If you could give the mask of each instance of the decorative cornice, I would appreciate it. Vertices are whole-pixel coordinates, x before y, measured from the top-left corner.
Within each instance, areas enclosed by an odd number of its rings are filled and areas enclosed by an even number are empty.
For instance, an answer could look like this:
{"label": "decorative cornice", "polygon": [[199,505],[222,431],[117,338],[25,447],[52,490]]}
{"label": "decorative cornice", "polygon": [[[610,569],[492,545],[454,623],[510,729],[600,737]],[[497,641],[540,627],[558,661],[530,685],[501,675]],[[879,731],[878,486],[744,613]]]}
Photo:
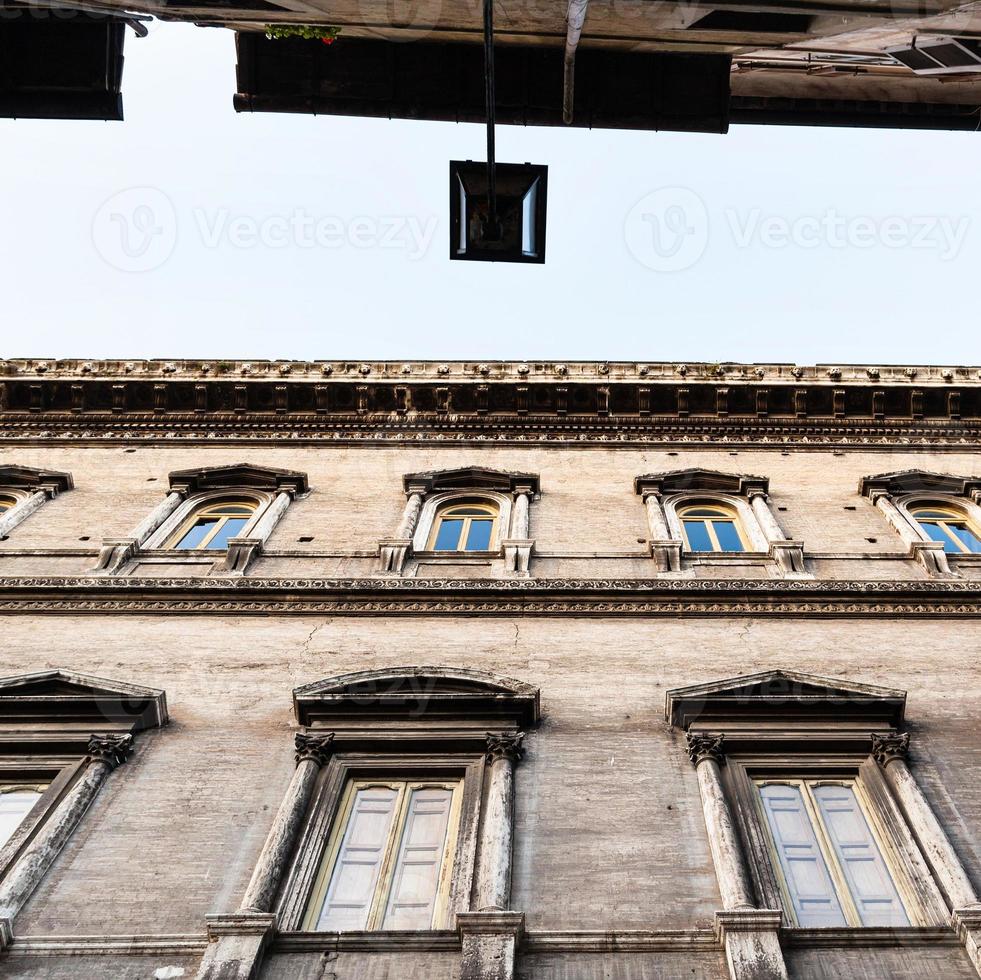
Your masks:
{"label": "decorative cornice", "polygon": [[485,757],[487,761],[491,763],[501,760],[507,760],[513,763],[518,763],[523,757],[524,753],[523,742],[525,733],[494,733],[488,732],[487,737]]}
{"label": "decorative cornice", "polygon": [[464,379],[493,381],[508,378],[532,380],[543,378],[613,381],[631,379],[650,381],[708,380],[723,384],[780,380],[793,383],[844,384],[874,380],[881,384],[907,387],[936,384],[981,385],[981,366],[952,367],[916,365],[876,366],[857,364],[799,366],[785,363],[694,362],[574,361],[374,361],[344,360],[314,361],[109,359],[104,360],[21,358],[0,360],[0,376],[37,379],[118,380],[148,378],[166,380],[275,379],[304,380],[328,378],[361,381],[371,377],[392,380],[435,380]]}
{"label": "decorative cornice", "polygon": [[910,735],[905,733],[871,734],[872,748],[871,753],[876,762],[883,767],[894,761],[907,761],[909,753]]}
{"label": "decorative cornice", "polygon": [[295,735],[295,761],[297,765],[302,761],[312,761],[319,767],[325,765],[331,753],[335,737],[333,733],[313,734],[298,731]]}
{"label": "decorative cornice", "polygon": [[686,737],[686,751],[693,766],[697,767],[703,762],[709,760],[713,761],[719,765],[725,765],[725,758],[723,750],[724,734],[708,734],[687,732]]}
{"label": "decorative cornice", "polygon": [[798,368],[788,365],[680,365],[623,363],[314,362],[23,361],[0,361],[0,439],[48,444],[69,440],[90,444],[113,440],[220,441],[241,444],[287,439],[318,444],[576,444],[650,445],[728,441],[746,445],[782,445],[806,440],[809,445],[981,446],[981,378],[977,369],[904,368]]}
{"label": "decorative cornice", "polygon": [[129,734],[108,734],[104,735],[93,735],[89,740],[87,750],[89,756],[104,763],[112,770],[116,769],[126,761],[133,748],[133,737]]}
{"label": "decorative cornice", "polygon": [[863,581],[723,579],[456,579],[206,578],[138,578],[114,577],[0,578],[0,612],[105,613],[225,613],[265,615],[354,614],[403,615],[515,614],[642,615],[735,615],[807,617],[836,616],[975,616],[981,612],[981,586],[969,580]]}

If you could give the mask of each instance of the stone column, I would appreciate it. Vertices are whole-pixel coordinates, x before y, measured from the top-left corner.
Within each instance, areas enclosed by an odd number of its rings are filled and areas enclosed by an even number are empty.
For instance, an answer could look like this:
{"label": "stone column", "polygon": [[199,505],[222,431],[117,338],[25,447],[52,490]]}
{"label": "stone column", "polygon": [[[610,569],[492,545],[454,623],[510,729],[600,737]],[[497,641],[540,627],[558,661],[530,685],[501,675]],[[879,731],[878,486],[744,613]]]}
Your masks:
{"label": "stone column", "polygon": [[802,542],[788,540],[769,507],[768,494],[761,490],[754,490],[748,494],[753,513],[767,541],[769,553],[773,557],[781,571],[788,576],[799,576],[805,574]]}
{"label": "stone column", "polygon": [[978,900],[973,887],[933,811],[908,768],[909,733],[882,734],[872,734],[872,756],[883,770],[910,828],[918,842],[950,907],[955,910],[978,905]]}
{"label": "stone column", "polygon": [[88,744],[88,759],[82,773],[55,809],[42,824],[34,838],[14,863],[0,885],[0,950],[5,948],[13,939],[13,922],[17,914],[40,882],[75,829],[109,774],[125,761],[132,749],[132,734],[113,734],[91,737]]}
{"label": "stone column", "polygon": [[534,541],[529,537],[530,529],[530,504],[532,497],[532,487],[516,487],[514,494],[514,503],[511,519],[510,536],[502,541],[505,559],[504,564],[505,572],[522,577],[529,577],[530,557],[533,549]]}
{"label": "stone column", "polygon": [[721,767],[725,762],[722,735],[688,733],[686,739],[689,758],[696,769],[709,841],[724,909],[716,913],[716,934],[725,951],[731,980],[788,980],[779,940],[779,930],[782,920],[781,910],[757,909],[751,882],[721,778]]}
{"label": "stone column", "polygon": [[910,522],[900,511],[889,494],[885,492],[873,493],[870,499],[905,543],[909,546],[910,556],[916,559],[933,577],[953,577],[942,543],[923,539]]}
{"label": "stone column", "polygon": [[523,756],[522,733],[487,734],[486,757],[488,763],[486,791],[481,821],[473,904],[476,911],[458,914],[457,919],[462,941],[461,980],[514,980],[517,950],[524,923],[524,913],[507,911],[510,899],[513,836],[514,766]]}
{"label": "stone column", "polygon": [[416,529],[424,500],[425,489],[417,487],[410,487],[407,492],[407,499],[403,514],[392,538],[383,540],[379,544],[379,571],[384,574],[401,575],[408,557],[412,549],[412,539]]}
{"label": "stone column", "polygon": [[108,575],[116,574],[130,560],[137,555],[141,546],[171,515],[184,500],[184,493],[173,489],[132,531],[127,537],[103,539],[100,553],[93,571]]}
{"label": "stone column", "polygon": [[0,537],[6,535],[40,507],[48,498],[48,494],[42,490],[38,490],[29,497],[20,501],[0,516]]}
{"label": "stone column", "polygon": [[720,767],[725,762],[722,747],[724,735],[713,735],[688,733],[686,741],[689,758],[696,769],[706,825],[724,909],[752,909],[756,907],[752,888],[735,827],[722,784]]}
{"label": "stone column", "polygon": [[681,565],[681,540],[671,538],[661,502],[660,494],[656,491],[648,490],[643,495],[649,531],[651,552],[659,572],[680,571]]}
{"label": "stone column", "polygon": [[329,757],[334,737],[332,733],[317,734],[297,733],[295,737],[296,751],[296,770],[274,820],[239,908],[234,914],[207,915],[209,945],[197,974],[197,980],[253,980],[258,974],[263,955],[276,927],[276,917],[271,910],[304,820],[318,775]]}

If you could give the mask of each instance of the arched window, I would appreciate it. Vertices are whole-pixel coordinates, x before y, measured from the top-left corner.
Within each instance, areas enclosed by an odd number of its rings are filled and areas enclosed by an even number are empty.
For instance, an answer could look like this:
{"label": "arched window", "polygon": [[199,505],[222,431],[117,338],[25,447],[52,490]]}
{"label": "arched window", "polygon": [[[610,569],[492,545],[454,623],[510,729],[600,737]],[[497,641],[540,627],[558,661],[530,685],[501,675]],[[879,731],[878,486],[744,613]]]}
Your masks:
{"label": "arched window", "polygon": [[0,515],[14,507],[18,502],[18,500],[12,496],[5,494],[0,494]]}
{"label": "arched window", "polygon": [[981,537],[963,513],[957,509],[928,503],[909,508],[909,512],[922,530],[930,539],[943,543],[945,552],[954,554],[971,553],[981,553]]}
{"label": "arched window", "polygon": [[258,505],[256,501],[234,499],[203,504],[193,511],[163,547],[182,550],[223,550],[227,548],[229,539],[240,534],[252,518]]}
{"label": "arched window", "polygon": [[684,532],[686,547],[690,552],[743,552],[749,550],[735,509],[727,505],[711,503],[696,503],[677,508],[677,512]]}
{"label": "arched window", "polygon": [[432,552],[481,552],[492,551],[497,547],[499,508],[495,503],[476,501],[456,501],[445,504],[438,509],[433,524],[429,547]]}

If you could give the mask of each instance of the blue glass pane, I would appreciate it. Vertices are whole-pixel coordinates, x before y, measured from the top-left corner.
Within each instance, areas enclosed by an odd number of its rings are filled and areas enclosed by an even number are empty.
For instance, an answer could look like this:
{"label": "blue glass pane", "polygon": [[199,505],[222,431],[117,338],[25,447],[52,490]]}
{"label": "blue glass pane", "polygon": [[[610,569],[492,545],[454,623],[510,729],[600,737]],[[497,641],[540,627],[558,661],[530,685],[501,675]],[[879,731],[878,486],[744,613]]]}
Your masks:
{"label": "blue glass pane", "polygon": [[950,553],[960,553],[960,548],[948,536],[939,525],[926,521],[919,521],[920,526],[932,540],[940,542],[944,545],[944,551]]}
{"label": "blue glass pane", "polygon": [[981,553],[981,541],[971,529],[963,525],[948,525],[951,531],[957,538],[961,540],[969,552],[976,553]]}
{"label": "blue glass pane", "polygon": [[685,521],[684,526],[689,545],[690,550],[695,551],[712,551],[713,549],[711,540],[706,529],[704,521]]}
{"label": "blue glass pane", "polygon": [[434,546],[434,550],[439,551],[453,551],[458,550],[459,541],[463,525],[463,520],[443,520],[440,526]]}
{"label": "blue glass pane", "polygon": [[493,520],[472,520],[465,548],[468,551],[484,551],[489,550],[493,526]]}
{"label": "blue glass pane", "polygon": [[733,521],[715,521],[714,526],[720,545],[722,551],[727,552],[742,552],[744,549]]}
{"label": "blue glass pane", "polygon": [[232,518],[227,520],[224,524],[207,545],[207,550],[222,550],[227,548],[229,538],[234,537],[240,533],[248,522],[248,518]]}
{"label": "blue glass pane", "polygon": [[179,549],[194,549],[198,547],[207,534],[211,532],[216,525],[217,521],[213,520],[201,520],[189,529],[185,535],[175,547]]}

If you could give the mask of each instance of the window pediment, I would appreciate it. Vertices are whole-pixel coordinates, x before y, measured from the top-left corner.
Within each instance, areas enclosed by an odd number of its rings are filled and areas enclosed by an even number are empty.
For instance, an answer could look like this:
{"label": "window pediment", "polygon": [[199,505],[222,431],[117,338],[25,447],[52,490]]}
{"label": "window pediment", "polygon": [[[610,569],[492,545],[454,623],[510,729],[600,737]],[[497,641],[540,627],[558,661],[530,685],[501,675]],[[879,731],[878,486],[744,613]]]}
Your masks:
{"label": "window pediment", "polygon": [[213,491],[251,489],[291,493],[294,497],[309,493],[308,476],[301,472],[260,466],[247,463],[240,463],[227,466],[207,467],[171,472],[170,477],[170,487],[189,495]]}
{"label": "window pediment", "polygon": [[414,491],[428,494],[446,491],[469,490],[495,490],[507,493],[512,493],[519,489],[529,490],[534,494],[538,494],[540,489],[538,474],[533,474],[502,471],[477,467],[469,467],[449,470],[421,472],[407,475],[402,479],[406,492]]}
{"label": "window pediment", "polygon": [[690,491],[702,491],[733,494],[745,496],[752,491],[767,493],[769,488],[768,478],[744,474],[734,474],[700,468],[687,469],[642,475],[635,478],[634,485],[636,494],[656,493],[667,494]]}
{"label": "window pediment", "polygon": [[59,494],[73,488],[73,479],[70,473],[57,471],[51,471],[14,465],[2,465],[0,469],[0,486],[12,489],[43,491],[53,498]]}
{"label": "window pediment", "polygon": [[86,736],[93,731],[134,732],[167,724],[168,718],[165,692],[160,690],[94,677],[61,669],[44,671],[0,678],[0,729],[27,725],[36,730],[38,726],[61,730],[73,726],[84,727]]}
{"label": "window pediment", "polygon": [[981,477],[961,477],[922,470],[906,470],[866,477],[860,481],[859,490],[860,494],[873,500],[882,494],[898,495],[921,492],[960,496],[969,496],[972,491],[981,489]]}
{"label": "window pediment", "polygon": [[775,731],[782,725],[799,726],[798,731],[814,731],[815,727],[844,726],[868,729],[900,726],[904,717],[906,692],[823,677],[794,671],[776,670],[667,691],[664,715],[671,725],[683,729],[728,729],[734,726],[743,729],[771,728]]}
{"label": "window pediment", "polygon": [[294,709],[297,722],[305,727],[312,724],[335,725],[340,720],[387,722],[403,720],[452,719],[497,726],[504,723],[517,727],[534,726],[540,718],[539,693],[537,688],[509,678],[458,668],[422,667],[418,668],[364,671],[331,678],[298,688],[294,692]]}

